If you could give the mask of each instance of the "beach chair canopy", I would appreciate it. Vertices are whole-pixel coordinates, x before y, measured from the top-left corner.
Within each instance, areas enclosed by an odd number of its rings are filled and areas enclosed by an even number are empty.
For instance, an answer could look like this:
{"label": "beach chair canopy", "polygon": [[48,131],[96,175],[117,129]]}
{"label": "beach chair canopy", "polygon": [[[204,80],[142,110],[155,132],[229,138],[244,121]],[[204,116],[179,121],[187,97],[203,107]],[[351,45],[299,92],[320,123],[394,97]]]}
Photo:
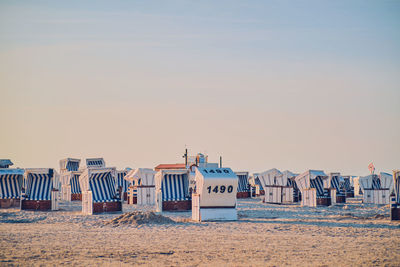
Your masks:
{"label": "beach chair canopy", "polygon": [[267,186],[272,186],[277,185],[286,186],[286,184],[283,184],[282,174],[278,169],[274,168],[260,173],[260,180],[264,187]]}
{"label": "beach chair canopy", "polygon": [[237,175],[238,183],[238,187],[237,192],[248,192],[250,191],[248,179],[249,177],[249,173],[247,172],[235,172],[236,177]]}
{"label": "beach chair canopy", "polygon": [[330,187],[336,190],[337,195],[338,194],[341,192],[340,183],[341,179],[340,173],[330,173],[329,175],[329,179]]}
{"label": "beach chair canopy", "polygon": [[0,159],[0,168],[8,168],[13,165],[12,161],[9,159]]}
{"label": "beach chair canopy", "polygon": [[25,169],[25,175],[24,182],[26,189],[25,196],[26,194],[26,200],[51,200],[51,191],[53,188],[53,181],[56,175],[55,169],[49,168],[33,168],[31,169]]}
{"label": "beach chair canopy", "polygon": [[126,180],[132,183],[132,185],[136,185],[153,186],[155,185],[155,177],[156,171],[153,170],[148,168],[139,168],[131,170],[130,170],[125,177],[125,181]]}
{"label": "beach chair canopy", "polygon": [[293,185],[293,179],[290,178],[293,178],[297,175],[291,172],[292,171],[284,170],[281,175],[279,180],[281,180],[282,181],[278,181],[284,186],[288,186],[292,187]]}
{"label": "beach chair canopy", "polygon": [[191,199],[189,192],[189,182],[188,177],[189,171],[185,169],[183,170],[162,170],[158,171],[155,175],[155,183],[156,191],[161,190],[162,194],[162,201],[182,201]]}
{"label": "beach chair canopy", "polygon": [[16,199],[20,198],[21,188],[22,188],[24,171],[23,169],[10,169],[6,168],[8,169],[0,169],[0,199]]}
{"label": "beach chair canopy", "polygon": [[317,192],[317,196],[323,196],[325,191],[324,188],[329,188],[328,184],[329,178],[324,172],[320,170],[309,170],[297,176],[296,175],[295,181],[299,190],[303,193],[305,189],[315,188]]}
{"label": "beach chair canopy", "polygon": [[[359,182],[359,184],[362,189],[362,190],[369,189],[375,190],[379,189],[383,189],[380,176],[376,174],[371,174],[371,175],[360,177]],[[388,182],[386,180],[385,175],[383,175],[384,179],[383,182],[385,183],[385,187]]]}
{"label": "beach chair canopy", "polygon": [[394,186],[393,180],[393,176],[388,173],[382,172],[381,172],[379,176],[381,187],[383,189],[389,189],[390,194],[393,190]]}
{"label": "beach chair canopy", "polygon": [[105,162],[103,158],[87,158],[86,161],[86,167],[88,168],[92,167],[96,168],[100,167],[104,167],[106,166]]}
{"label": "beach chair canopy", "polygon": [[121,171],[117,171],[116,180],[116,184],[117,188],[121,187],[122,188],[122,192],[127,192],[130,184],[130,182],[125,179],[124,179],[128,171],[126,170],[119,170]]}
{"label": "beach chair canopy", "polygon": [[93,197],[93,202],[108,202],[119,201],[116,190],[115,176],[116,176],[116,168],[97,168],[93,167],[84,170],[79,178],[80,185],[83,192],[92,191]]}
{"label": "beach chair canopy", "polygon": [[60,163],[60,170],[74,171],[78,171],[79,170],[80,162],[82,160],[78,159],[71,158],[68,158],[60,160],[59,165]]}

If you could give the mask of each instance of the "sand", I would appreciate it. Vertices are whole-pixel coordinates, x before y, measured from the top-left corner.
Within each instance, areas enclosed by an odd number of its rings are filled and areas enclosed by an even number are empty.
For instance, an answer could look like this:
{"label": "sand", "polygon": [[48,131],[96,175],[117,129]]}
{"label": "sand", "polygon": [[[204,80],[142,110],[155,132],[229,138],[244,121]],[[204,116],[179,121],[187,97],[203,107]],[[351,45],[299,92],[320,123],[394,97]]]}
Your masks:
{"label": "sand", "polygon": [[[130,266],[134,265],[171,266],[287,266],[400,266],[400,223],[389,221],[388,206],[364,205],[356,202],[332,207],[316,208],[301,207],[297,205],[276,205],[263,203],[258,200],[247,199],[238,201],[239,220],[232,222],[205,222],[199,223],[190,221],[191,212],[164,212],[160,222],[149,218],[151,207],[138,209],[135,205],[124,205],[124,212],[134,212],[138,219],[128,220],[129,216],[118,213],[87,216],[80,214],[80,202],[60,202],[61,211],[53,212],[35,212],[4,209],[0,210],[0,265],[85,265]],[[114,220],[119,223],[109,223]]]}

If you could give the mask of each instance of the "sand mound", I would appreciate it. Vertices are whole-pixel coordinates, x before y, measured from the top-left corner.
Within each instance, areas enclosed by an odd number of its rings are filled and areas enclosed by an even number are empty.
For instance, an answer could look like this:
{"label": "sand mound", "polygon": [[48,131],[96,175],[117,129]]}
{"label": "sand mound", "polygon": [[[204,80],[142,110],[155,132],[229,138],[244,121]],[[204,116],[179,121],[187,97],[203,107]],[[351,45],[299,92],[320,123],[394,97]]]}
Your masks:
{"label": "sand mound", "polygon": [[174,223],[176,222],[167,217],[160,215],[156,214],[153,212],[133,211],[135,212],[131,212],[123,214],[109,221],[105,222],[105,225],[119,226],[126,225],[131,225],[136,226],[144,224],[169,224]]}

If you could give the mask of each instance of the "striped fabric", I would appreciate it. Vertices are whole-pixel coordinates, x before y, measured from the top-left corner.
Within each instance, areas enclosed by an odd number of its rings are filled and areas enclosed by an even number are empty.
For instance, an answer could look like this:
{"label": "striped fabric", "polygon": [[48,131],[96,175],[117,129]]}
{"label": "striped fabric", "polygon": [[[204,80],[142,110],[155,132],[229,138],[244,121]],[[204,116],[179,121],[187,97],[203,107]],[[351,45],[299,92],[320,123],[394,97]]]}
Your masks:
{"label": "striped fabric", "polygon": [[312,188],[316,188],[317,192],[317,197],[321,197],[324,196],[324,192],[323,181],[321,177],[319,176],[318,176],[314,179],[310,179],[310,187]]}
{"label": "striped fabric", "polygon": [[296,197],[298,194],[299,190],[296,183],[294,179],[294,177],[292,178],[288,178],[287,182],[287,186],[292,187],[293,187],[293,193]]}
{"label": "striped fabric", "polygon": [[332,176],[331,181],[331,187],[335,189],[336,189],[336,193],[339,194],[340,194],[341,190],[340,189],[339,177],[337,176]]}
{"label": "striped fabric", "polygon": [[258,185],[259,185],[260,190],[264,190],[260,180],[257,176],[255,179],[255,184]]}
{"label": "striped fabric", "polygon": [[26,187],[26,199],[29,200],[51,200],[51,192],[53,184],[53,180],[51,176],[48,175],[50,174],[41,174],[29,173],[27,178]]}
{"label": "striped fabric", "polygon": [[166,174],[163,179],[162,182],[161,188],[162,192],[162,200],[165,201],[175,201],[190,200],[188,184],[188,179],[187,174]]}
{"label": "striped fabric", "polygon": [[78,171],[79,167],[79,162],[69,161],[68,162],[66,166],[66,169],[69,171]]}
{"label": "striped fabric", "polygon": [[124,178],[127,173],[126,171],[122,172],[118,172],[117,177],[116,183],[117,187],[117,188],[122,187],[122,192],[127,192],[129,185],[129,181],[125,180]]}
{"label": "striped fabric", "polygon": [[73,174],[70,181],[71,189],[71,193],[74,194],[78,194],[82,193],[81,190],[79,179],[80,174]]}
{"label": "striped fabric", "polygon": [[372,189],[381,189],[381,183],[380,179],[376,176],[375,178],[375,175],[372,179]]}
{"label": "striped fabric", "polygon": [[89,187],[93,194],[93,202],[109,202],[118,201],[115,187],[115,183],[113,178],[111,174],[111,172],[105,172],[101,173],[95,173],[91,175],[89,182]]}
{"label": "striped fabric", "polygon": [[343,187],[346,192],[348,192],[352,191],[351,187],[350,178],[344,178],[344,180]]}
{"label": "striped fabric", "polygon": [[238,192],[249,192],[248,179],[247,175],[237,175],[238,179]]}
{"label": "striped fabric", "polygon": [[15,199],[20,198],[21,187],[22,185],[23,175],[21,174],[1,174],[0,177],[0,199]]}
{"label": "striped fabric", "polygon": [[91,161],[87,161],[87,165],[90,166],[101,166],[103,165],[103,161],[99,160],[95,160]]}
{"label": "striped fabric", "polygon": [[400,204],[400,174],[397,174],[397,175],[394,180],[395,180],[394,183],[394,189],[396,197],[396,203]]}

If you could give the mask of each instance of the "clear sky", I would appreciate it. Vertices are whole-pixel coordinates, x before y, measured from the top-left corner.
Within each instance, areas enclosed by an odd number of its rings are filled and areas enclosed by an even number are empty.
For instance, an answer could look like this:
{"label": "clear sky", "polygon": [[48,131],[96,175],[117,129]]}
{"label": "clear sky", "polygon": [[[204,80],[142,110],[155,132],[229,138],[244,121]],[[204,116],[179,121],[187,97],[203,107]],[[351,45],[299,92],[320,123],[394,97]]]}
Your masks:
{"label": "clear sky", "polygon": [[0,1],[0,158],[10,158],[19,167],[58,167],[59,159],[67,157],[104,157],[108,166],[125,167],[153,167],[158,164],[180,162],[186,144],[192,154],[199,152],[208,153],[210,161],[217,162],[221,154],[225,165],[237,170],[256,172],[274,168],[302,172],[308,169],[319,169],[366,176],[368,164],[373,161],[380,172],[400,168],[400,1],[230,1]]}

